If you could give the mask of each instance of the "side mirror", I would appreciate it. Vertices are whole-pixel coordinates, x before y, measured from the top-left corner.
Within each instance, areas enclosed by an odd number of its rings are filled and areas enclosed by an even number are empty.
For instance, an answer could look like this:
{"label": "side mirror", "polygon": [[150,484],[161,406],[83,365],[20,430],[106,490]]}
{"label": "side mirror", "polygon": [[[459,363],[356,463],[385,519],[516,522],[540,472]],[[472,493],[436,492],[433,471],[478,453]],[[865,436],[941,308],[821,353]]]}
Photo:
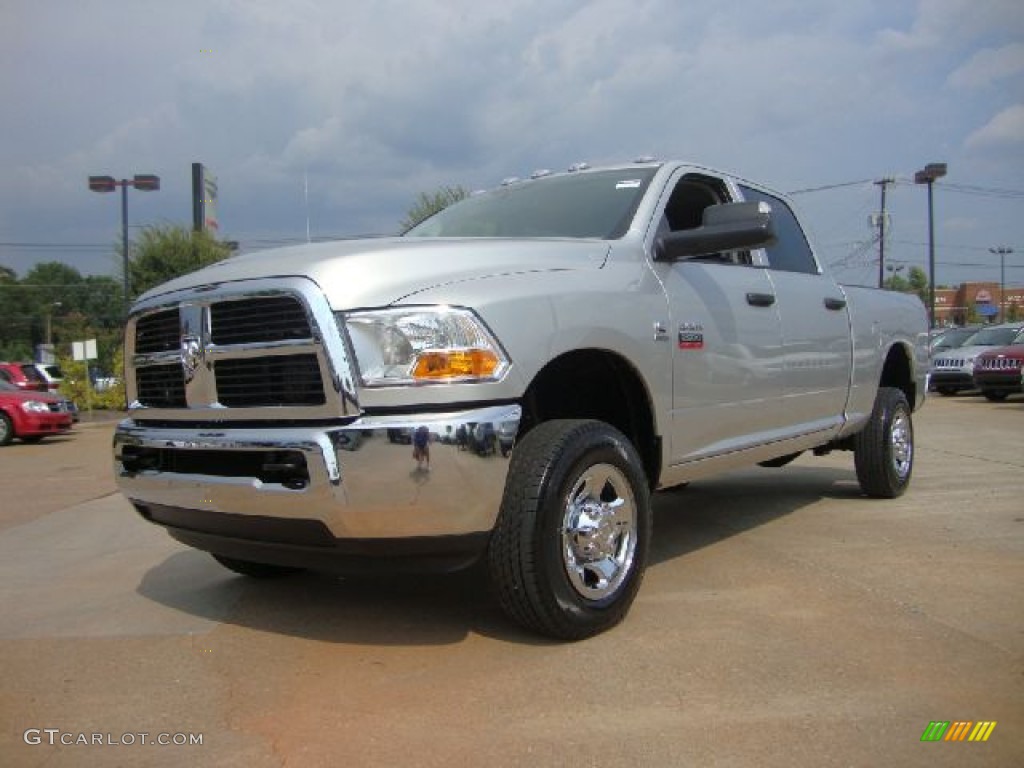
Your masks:
{"label": "side mirror", "polygon": [[658,238],[654,246],[654,257],[656,261],[670,261],[681,260],[730,251],[766,247],[772,245],[776,240],[770,205],[762,201],[752,202],[726,203],[707,207],[703,213],[702,225],[698,228],[668,233]]}

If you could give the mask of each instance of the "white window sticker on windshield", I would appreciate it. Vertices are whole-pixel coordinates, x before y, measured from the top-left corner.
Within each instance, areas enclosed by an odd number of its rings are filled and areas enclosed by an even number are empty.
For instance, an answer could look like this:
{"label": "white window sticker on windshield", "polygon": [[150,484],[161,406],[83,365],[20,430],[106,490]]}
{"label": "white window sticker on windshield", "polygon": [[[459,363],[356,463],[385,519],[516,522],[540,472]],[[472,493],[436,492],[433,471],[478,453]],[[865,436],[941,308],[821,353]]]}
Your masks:
{"label": "white window sticker on windshield", "polygon": [[642,183],[640,179],[633,179],[629,180],[624,180],[617,182],[616,189],[635,189],[640,187]]}

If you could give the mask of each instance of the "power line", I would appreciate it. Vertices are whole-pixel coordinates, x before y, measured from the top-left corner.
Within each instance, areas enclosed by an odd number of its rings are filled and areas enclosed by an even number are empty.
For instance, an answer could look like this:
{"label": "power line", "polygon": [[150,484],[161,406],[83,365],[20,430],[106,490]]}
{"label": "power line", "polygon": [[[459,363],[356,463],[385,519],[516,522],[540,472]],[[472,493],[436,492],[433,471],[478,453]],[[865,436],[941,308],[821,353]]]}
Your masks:
{"label": "power line", "polygon": [[844,182],[828,185],[792,191],[788,193],[790,196],[815,192],[825,191],[848,187],[864,185],[873,183],[872,179]]}

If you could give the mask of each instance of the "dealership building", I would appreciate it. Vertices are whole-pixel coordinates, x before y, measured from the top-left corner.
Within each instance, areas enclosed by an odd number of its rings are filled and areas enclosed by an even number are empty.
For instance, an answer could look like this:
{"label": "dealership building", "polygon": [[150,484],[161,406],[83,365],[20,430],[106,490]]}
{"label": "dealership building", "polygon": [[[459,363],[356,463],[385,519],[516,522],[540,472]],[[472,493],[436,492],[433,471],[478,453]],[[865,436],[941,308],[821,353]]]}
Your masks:
{"label": "dealership building", "polygon": [[955,288],[937,288],[935,292],[935,305],[936,325],[963,325],[969,323],[992,323],[1004,320],[1024,319],[1024,287],[1007,286],[1004,296],[999,283],[989,282],[967,282]]}

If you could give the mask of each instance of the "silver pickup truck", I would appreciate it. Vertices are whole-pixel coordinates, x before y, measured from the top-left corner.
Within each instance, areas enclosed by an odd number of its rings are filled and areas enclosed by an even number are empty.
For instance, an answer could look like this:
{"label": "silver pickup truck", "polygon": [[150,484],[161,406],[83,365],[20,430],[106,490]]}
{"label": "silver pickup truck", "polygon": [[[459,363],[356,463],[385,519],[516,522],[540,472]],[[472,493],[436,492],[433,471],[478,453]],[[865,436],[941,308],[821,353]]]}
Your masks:
{"label": "silver pickup truck", "polygon": [[823,271],[790,205],[778,193],[741,179],[693,164],[650,162],[546,174],[472,195],[398,237],[312,244],[232,258],[152,290],[134,303],[126,333],[126,376],[130,415],[115,431],[114,454],[118,485],[142,516],[239,573],[262,578],[304,569],[333,572],[453,569],[478,564],[488,572],[498,600],[512,620],[550,637],[573,641],[618,624],[634,600],[647,564],[652,533],[651,492],[745,465],[781,466],[805,451],[852,450],[859,487],[870,497],[895,497],[909,484],[914,458],[912,413],[926,397],[926,314],[917,298],[839,285]]}

